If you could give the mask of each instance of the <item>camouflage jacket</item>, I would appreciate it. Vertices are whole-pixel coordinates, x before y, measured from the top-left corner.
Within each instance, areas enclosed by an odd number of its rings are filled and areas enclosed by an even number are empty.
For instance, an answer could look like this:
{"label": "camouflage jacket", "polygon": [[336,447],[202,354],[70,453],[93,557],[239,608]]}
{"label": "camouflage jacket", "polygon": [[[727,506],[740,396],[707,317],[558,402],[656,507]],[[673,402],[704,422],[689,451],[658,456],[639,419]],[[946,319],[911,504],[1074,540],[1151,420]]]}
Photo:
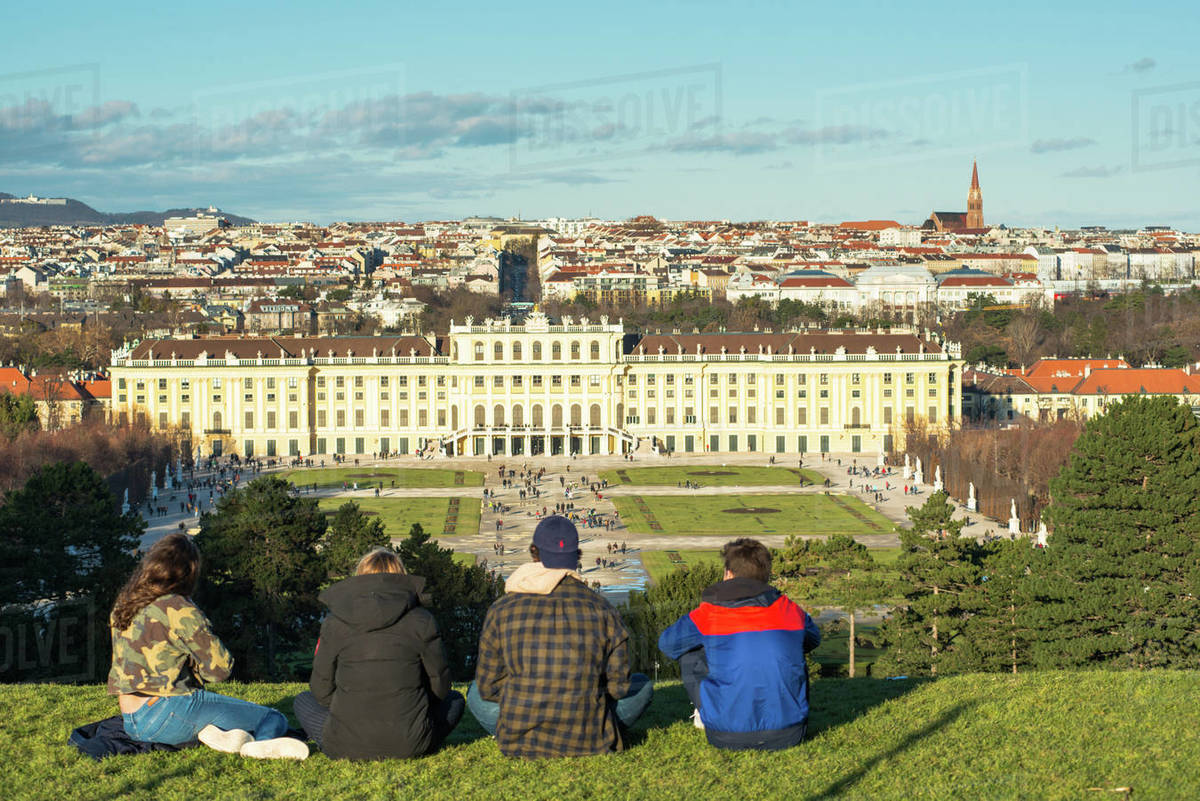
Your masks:
{"label": "camouflage jacket", "polygon": [[135,693],[158,696],[187,695],[207,682],[219,682],[230,676],[233,660],[226,648],[213,632],[206,616],[187,597],[171,594],[158,598],[139,612],[125,630],[117,630],[110,619],[112,638],[112,665],[107,684],[109,694]]}

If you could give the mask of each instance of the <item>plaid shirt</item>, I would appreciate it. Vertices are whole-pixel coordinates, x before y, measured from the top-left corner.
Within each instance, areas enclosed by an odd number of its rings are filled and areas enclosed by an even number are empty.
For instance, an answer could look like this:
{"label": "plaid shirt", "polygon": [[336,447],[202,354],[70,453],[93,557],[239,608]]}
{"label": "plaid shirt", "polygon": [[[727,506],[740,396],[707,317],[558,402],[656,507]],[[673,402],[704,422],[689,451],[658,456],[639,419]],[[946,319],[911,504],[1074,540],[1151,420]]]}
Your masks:
{"label": "plaid shirt", "polygon": [[569,575],[548,594],[508,593],[496,601],[488,612],[481,634],[475,681],[482,699],[500,702],[496,736],[501,752],[508,756],[531,758],[590,755],[623,748],[613,705],[631,689],[631,679],[627,646],[628,635],[616,610],[603,598]]}

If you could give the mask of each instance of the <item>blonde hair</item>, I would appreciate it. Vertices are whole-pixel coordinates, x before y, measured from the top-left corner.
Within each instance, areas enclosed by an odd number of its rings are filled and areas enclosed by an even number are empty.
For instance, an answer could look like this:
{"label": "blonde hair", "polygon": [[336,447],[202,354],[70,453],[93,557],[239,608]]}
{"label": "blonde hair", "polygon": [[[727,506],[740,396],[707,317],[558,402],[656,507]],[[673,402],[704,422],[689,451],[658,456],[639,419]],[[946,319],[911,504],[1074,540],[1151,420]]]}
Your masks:
{"label": "blonde hair", "polygon": [[355,575],[387,573],[400,574],[406,574],[406,569],[398,555],[392,551],[385,548],[377,548],[363,556],[356,564]]}

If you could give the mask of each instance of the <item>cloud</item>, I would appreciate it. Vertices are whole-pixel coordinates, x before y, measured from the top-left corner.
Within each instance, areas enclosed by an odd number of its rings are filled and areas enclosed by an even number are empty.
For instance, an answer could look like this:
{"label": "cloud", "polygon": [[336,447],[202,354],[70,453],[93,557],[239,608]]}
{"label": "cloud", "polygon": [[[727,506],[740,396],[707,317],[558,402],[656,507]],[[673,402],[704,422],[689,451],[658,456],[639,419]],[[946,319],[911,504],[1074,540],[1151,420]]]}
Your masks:
{"label": "cloud", "polygon": [[237,99],[216,94],[205,98],[188,114],[176,115],[164,109],[156,109],[143,119],[133,101],[114,100],[70,116],[57,114],[48,103],[35,99],[0,109],[0,150],[9,164],[50,165],[61,167],[201,164],[248,158],[281,158],[339,151],[380,151],[405,160],[438,158],[450,150],[510,145],[535,134],[539,118],[562,111],[563,104],[548,98],[519,99],[475,93],[443,95],[424,92],[405,95],[390,94],[333,105],[324,104],[320,98],[265,107],[239,108]]}
{"label": "cloud", "polygon": [[1081,167],[1062,173],[1060,177],[1067,178],[1105,178],[1114,176],[1121,173],[1124,169],[1120,166],[1111,166],[1100,165],[1096,166],[1087,166]]}
{"label": "cloud", "polygon": [[773,150],[778,146],[774,135],[746,132],[739,132],[702,137],[688,136],[671,140],[664,146],[667,151],[678,153],[698,152],[703,153],[725,152],[740,155],[756,154]]}
{"label": "cloud", "polygon": [[792,128],[784,133],[785,140],[792,144],[811,145],[838,144],[842,145],[862,143],[886,138],[890,135],[888,131],[881,129],[858,125],[840,125],[811,129]]}
{"label": "cloud", "polygon": [[1157,65],[1156,60],[1150,57],[1144,57],[1124,66],[1124,72],[1144,73],[1154,69]]}
{"label": "cloud", "polygon": [[1038,154],[1072,150],[1089,147],[1096,144],[1095,140],[1088,137],[1075,137],[1073,138],[1055,138],[1035,140],[1030,147],[1031,153]]}

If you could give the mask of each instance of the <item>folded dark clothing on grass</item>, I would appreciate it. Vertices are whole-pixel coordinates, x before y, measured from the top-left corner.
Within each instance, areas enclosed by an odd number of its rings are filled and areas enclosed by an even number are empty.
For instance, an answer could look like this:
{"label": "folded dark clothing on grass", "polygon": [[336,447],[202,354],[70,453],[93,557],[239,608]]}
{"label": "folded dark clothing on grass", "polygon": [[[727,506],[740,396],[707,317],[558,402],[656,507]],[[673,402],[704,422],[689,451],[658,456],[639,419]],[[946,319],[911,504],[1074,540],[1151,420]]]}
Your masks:
{"label": "folded dark clothing on grass", "polygon": [[171,745],[133,740],[125,731],[122,718],[118,715],[103,720],[87,724],[73,730],[67,741],[82,753],[96,760],[100,760],[108,756],[147,753],[153,751],[175,751],[198,746],[199,741],[193,741],[179,745]]}

